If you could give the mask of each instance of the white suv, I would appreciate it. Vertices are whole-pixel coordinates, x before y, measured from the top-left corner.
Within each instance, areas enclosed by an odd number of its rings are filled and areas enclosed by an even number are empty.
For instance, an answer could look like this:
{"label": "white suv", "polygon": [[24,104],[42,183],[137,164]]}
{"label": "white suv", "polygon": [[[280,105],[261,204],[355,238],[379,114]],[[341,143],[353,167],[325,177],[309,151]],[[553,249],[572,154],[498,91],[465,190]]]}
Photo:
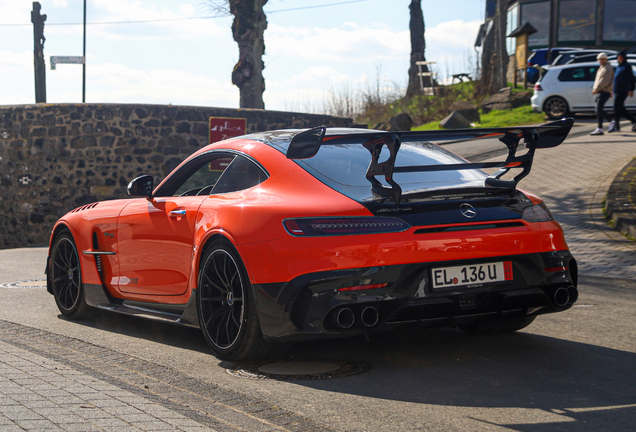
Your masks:
{"label": "white suv", "polygon": [[[575,113],[595,113],[595,97],[592,93],[592,89],[599,63],[594,62],[549,67],[542,78],[534,87],[534,95],[531,100],[532,109],[537,112],[545,112],[550,119],[559,119]],[[636,96],[626,99],[625,106],[630,111],[636,111]],[[606,104],[606,111],[613,112],[613,98],[610,98]],[[629,61],[636,76],[636,61]],[[612,67],[617,68],[617,61],[611,61]]]}

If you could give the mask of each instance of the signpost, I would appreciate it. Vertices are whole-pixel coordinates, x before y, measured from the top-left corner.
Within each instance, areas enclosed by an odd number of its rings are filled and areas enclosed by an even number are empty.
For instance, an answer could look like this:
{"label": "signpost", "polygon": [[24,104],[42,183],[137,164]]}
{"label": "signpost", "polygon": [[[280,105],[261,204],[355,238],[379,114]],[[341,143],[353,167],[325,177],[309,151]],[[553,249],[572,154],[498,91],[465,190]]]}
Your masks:
{"label": "signpost", "polygon": [[50,59],[51,66],[51,70],[56,70],[56,64],[84,64],[84,56],[51,56]]}
{"label": "signpost", "polygon": [[[83,23],[83,56],[50,56],[51,66],[51,70],[56,70],[56,64],[79,64],[83,65],[82,76],[82,103],[85,103],[86,83],[86,61],[85,63],[86,55],[86,0],[84,0]],[[36,3],[39,8],[39,3],[35,2],[34,3],[34,8]],[[46,19],[46,15],[44,15],[44,20]],[[37,84],[36,85],[36,93],[37,91]],[[37,83],[37,77],[35,82]]]}
{"label": "signpost", "polygon": [[247,119],[243,118],[233,118],[211,117],[209,119],[209,143],[212,143],[226,139],[246,134],[247,124]]}

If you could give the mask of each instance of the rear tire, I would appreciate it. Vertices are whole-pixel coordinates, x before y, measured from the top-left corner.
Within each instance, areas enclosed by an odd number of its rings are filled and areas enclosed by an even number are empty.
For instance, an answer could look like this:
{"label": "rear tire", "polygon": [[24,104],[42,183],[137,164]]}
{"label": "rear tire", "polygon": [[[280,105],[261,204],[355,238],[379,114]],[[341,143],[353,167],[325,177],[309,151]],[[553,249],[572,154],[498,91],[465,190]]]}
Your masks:
{"label": "rear tire", "polygon": [[217,240],[208,246],[201,259],[198,282],[197,299],[200,326],[207,343],[217,358],[228,361],[243,361],[272,356],[284,349],[284,345],[273,344],[265,341],[261,331],[252,287],[247,276],[245,268],[239,255],[231,244],[224,240]]}
{"label": "rear tire", "polygon": [[76,320],[84,318],[88,316],[89,308],[85,300],[79,256],[76,245],[71,234],[66,231],[60,234],[55,238],[53,246],[51,250],[48,273],[50,277],[53,294],[58,308],[63,315],[71,319]]}
{"label": "rear tire", "polygon": [[532,315],[533,316],[527,316],[510,318],[506,318],[495,320],[477,322],[464,325],[458,326],[459,329],[468,334],[475,335],[489,335],[509,333],[520,330],[530,325],[535,320],[536,316]]}
{"label": "rear tire", "polygon": [[561,97],[557,96],[549,97],[544,104],[544,111],[549,119],[556,120],[561,119],[569,114],[569,110],[568,105],[566,100]]}

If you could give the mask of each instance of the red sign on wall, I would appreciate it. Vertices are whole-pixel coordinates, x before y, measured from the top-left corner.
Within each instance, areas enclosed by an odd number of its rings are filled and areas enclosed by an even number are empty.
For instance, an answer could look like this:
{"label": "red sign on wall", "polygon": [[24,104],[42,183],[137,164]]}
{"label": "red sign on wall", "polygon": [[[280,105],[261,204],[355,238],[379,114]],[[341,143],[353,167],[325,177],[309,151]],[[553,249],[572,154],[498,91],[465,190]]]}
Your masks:
{"label": "red sign on wall", "polygon": [[209,143],[212,143],[230,138],[246,134],[247,120],[244,118],[232,118],[210,117],[209,120]]}

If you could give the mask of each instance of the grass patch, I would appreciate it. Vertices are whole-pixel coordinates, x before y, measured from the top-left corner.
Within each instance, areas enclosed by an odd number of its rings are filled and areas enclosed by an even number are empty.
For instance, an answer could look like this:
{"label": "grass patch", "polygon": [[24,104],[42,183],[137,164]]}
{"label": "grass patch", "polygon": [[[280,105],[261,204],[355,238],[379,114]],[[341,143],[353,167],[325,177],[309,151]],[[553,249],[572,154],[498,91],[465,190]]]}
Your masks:
{"label": "grass patch", "polygon": [[[487,95],[477,95],[476,83],[472,81],[437,87],[435,96],[417,95],[411,98],[401,97],[386,103],[377,94],[363,94],[362,111],[354,117],[358,123],[368,124],[370,128],[374,128],[377,124],[403,112],[408,113],[413,119],[415,124],[425,124],[443,118],[453,102],[461,100],[470,102],[478,106]],[[335,115],[343,115],[336,110],[332,110]],[[343,101],[337,101],[341,106]]]}
{"label": "grass patch", "polygon": [[538,113],[534,112],[531,106],[527,105],[511,110],[494,110],[486,114],[481,114],[481,120],[480,127],[502,127],[522,125],[546,122],[545,115],[544,113]]}
{"label": "grass patch", "polygon": [[[531,106],[523,106],[510,110],[494,110],[486,114],[481,114],[481,122],[475,126],[484,128],[497,127],[517,126],[531,124],[542,123],[546,122],[544,113],[537,113],[533,111]],[[425,130],[435,130],[439,129],[439,121],[432,121],[416,127],[412,129],[418,131]]]}

